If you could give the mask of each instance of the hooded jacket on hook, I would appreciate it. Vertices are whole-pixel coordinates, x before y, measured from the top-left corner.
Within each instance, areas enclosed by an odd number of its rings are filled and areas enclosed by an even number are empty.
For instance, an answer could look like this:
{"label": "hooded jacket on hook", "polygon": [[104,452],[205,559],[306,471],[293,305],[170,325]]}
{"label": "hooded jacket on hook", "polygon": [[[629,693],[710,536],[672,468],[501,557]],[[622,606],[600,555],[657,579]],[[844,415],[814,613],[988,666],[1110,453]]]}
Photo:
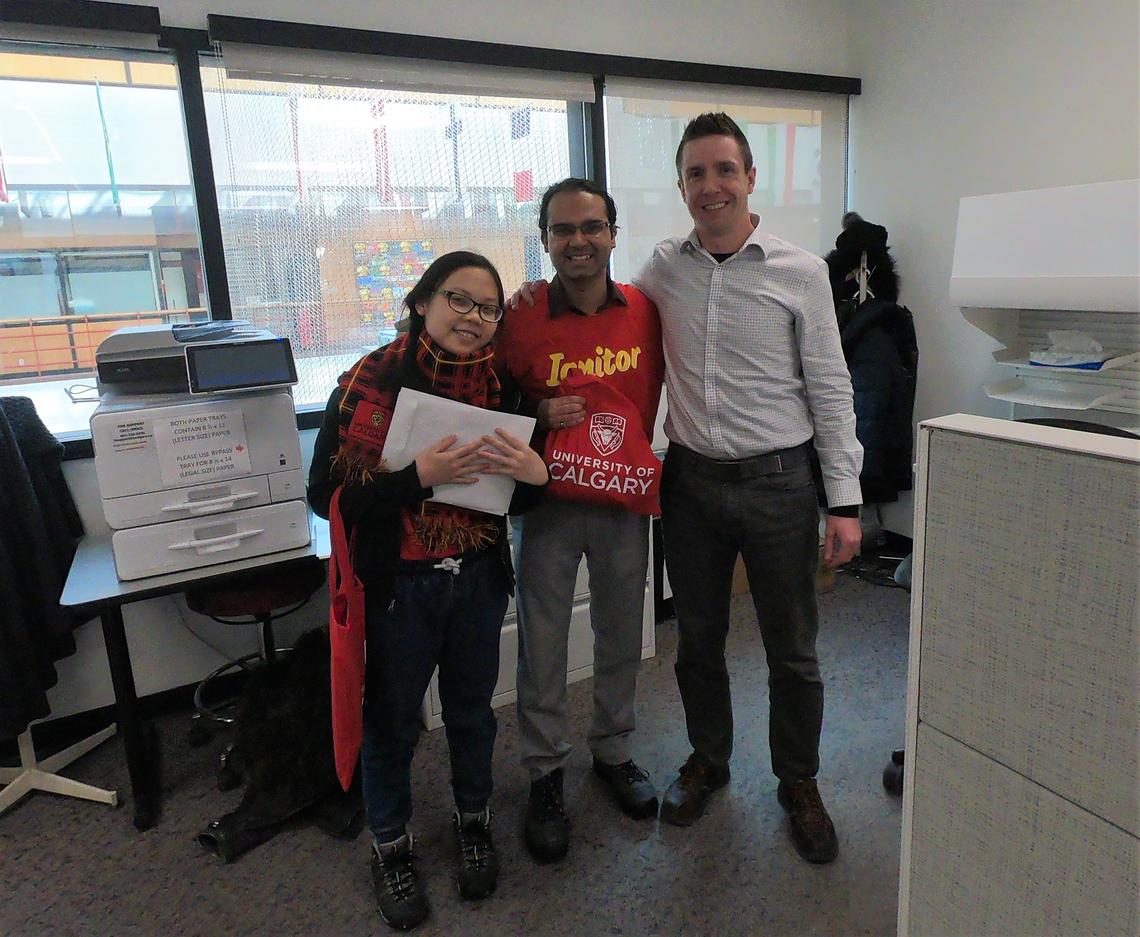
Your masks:
{"label": "hooded jacket on hook", "polygon": [[860,481],[865,505],[897,501],[899,492],[912,489],[913,433],[913,408],[917,377],[918,349],[911,311],[898,303],[898,277],[887,244],[887,229],[868,222],[853,212],[844,217],[844,228],[826,259],[835,300],[841,340],[852,383],[857,436],[865,451]]}

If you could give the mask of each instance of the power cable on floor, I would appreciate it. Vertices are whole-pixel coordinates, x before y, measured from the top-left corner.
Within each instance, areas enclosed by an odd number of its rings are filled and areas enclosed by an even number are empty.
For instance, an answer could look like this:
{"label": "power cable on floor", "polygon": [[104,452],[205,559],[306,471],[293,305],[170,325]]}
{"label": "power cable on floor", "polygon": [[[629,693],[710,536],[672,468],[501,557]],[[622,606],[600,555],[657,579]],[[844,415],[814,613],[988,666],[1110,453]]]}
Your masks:
{"label": "power cable on floor", "polygon": [[879,586],[890,588],[904,588],[894,578],[895,572],[903,558],[899,557],[870,555],[866,556],[858,555],[847,564],[836,571],[840,573],[845,573],[857,579]]}

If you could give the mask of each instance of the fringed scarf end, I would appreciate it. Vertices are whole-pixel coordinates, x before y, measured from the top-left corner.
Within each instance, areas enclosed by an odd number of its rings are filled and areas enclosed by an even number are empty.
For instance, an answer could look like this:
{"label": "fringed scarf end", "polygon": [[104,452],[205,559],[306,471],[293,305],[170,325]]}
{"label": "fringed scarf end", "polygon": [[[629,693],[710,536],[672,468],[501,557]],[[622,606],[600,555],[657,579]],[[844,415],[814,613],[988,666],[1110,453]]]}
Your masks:
{"label": "fringed scarf end", "polygon": [[383,457],[377,462],[370,462],[348,453],[342,449],[331,461],[331,470],[332,476],[346,486],[360,486],[370,484],[377,474],[391,471]]}
{"label": "fringed scarf end", "polygon": [[456,517],[448,515],[434,515],[421,513],[413,517],[412,522],[416,538],[430,554],[459,553],[483,549],[494,544],[497,540],[498,530],[494,524],[483,522],[468,524],[457,523]]}

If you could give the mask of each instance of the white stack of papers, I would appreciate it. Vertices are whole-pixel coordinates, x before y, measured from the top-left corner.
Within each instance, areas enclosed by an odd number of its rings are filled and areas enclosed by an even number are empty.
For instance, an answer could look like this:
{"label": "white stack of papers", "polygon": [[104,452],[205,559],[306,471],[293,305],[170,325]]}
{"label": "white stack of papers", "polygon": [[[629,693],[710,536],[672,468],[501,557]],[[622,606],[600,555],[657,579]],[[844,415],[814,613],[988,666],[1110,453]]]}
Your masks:
{"label": "white stack of papers", "polygon": [[[495,428],[501,428],[525,442],[529,442],[535,425],[534,418],[488,410],[405,388],[400,391],[382,454],[390,469],[395,472],[410,464],[418,454],[444,437],[454,434],[458,437],[456,447],[471,442],[485,435],[494,436]],[[510,477],[480,474],[478,483],[438,485],[434,487],[432,500],[499,515],[506,515],[516,482]]]}

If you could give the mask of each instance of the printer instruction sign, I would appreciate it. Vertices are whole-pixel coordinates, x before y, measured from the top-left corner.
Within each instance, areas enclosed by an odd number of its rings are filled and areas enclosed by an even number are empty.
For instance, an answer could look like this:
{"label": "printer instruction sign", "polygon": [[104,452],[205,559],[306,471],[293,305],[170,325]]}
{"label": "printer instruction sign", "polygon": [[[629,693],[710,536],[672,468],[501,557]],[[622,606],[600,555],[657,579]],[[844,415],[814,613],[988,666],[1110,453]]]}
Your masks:
{"label": "printer instruction sign", "polygon": [[163,482],[167,485],[185,485],[222,478],[250,474],[251,466],[242,413],[239,409],[192,414],[154,421],[154,434]]}

